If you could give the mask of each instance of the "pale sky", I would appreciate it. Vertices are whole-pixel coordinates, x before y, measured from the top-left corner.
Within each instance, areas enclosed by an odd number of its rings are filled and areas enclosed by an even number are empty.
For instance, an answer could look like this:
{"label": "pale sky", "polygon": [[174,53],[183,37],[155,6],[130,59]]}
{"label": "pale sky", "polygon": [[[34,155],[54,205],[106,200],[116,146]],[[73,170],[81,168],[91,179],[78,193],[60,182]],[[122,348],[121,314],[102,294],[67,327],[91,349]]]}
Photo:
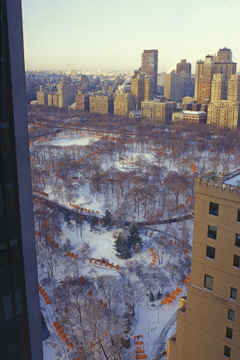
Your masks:
{"label": "pale sky", "polygon": [[205,55],[217,53],[218,49],[225,47],[231,48],[233,55],[233,61],[237,62],[238,72],[240,68],[240,0],[98,0],[22,0],[25,60],[25,70],[74,70],[133,71],[141,66],[141,54],[144,49],[158,49],[158,72],[168,72],[176,68],[176,63],[185,58],[192,64],[192,73],[194,73],[196,61],[205,58]]}

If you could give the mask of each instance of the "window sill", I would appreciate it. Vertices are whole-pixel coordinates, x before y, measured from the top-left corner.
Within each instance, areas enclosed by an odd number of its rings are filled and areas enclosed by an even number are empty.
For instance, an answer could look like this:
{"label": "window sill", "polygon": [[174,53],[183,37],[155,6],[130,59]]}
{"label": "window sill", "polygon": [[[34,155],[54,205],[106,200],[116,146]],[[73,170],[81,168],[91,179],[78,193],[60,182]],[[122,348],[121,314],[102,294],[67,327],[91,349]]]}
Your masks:
{"label": "window sill", "polygon": [[209,288],[204,287],[205,290],[212,291],[212,289],[207,289]]}

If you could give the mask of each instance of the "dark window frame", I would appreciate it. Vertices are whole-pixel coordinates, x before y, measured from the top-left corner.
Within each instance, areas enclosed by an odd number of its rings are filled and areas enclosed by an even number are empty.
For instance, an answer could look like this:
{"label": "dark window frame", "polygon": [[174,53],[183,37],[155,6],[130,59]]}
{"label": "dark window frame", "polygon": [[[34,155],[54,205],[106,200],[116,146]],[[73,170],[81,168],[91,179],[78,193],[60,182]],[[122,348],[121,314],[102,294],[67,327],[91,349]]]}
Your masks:
{"label": "dark window frame", "polygon": [[208,232],[207,236],[212,239],[216,240],[217,238],[217,227],[216,227],[209,225],[208,226]]}
{"label": "dark window frame", "polygon": [[217,250],[213,247],[209,246],[207,246],[206,251],[206,257],[210,259],[215,260],[215,250]]}
{"label": "dark window frame", "polygon": [[[230,309],[228,311],[228,320],[232,321],[233,322],[234,322],[235,312],[234,310]],[[234,319],[231,319],[232,318]]]}
{"label": "dark window frame", "polygon": [[234,253],[233,263],[233,267],[238,268],[240,267],[240,256],[235,254]]}
{"label": "dark window frame", "polygon": [[237,222],[240,222],[240,209],[238,209]]}
{"label": "dark window frame", "polygon": [[[209,208],[209,215],[218,216],[219,210],[219,204],[211,202],[210,201]],[[216,209],[213,208],[215,207]]]}
{"label": "dark window frame", "polygon": [[235,246],[240,247],[240,234],[236,233],[235,244]]}
{"label": "dark window frame", "polygon": [[229,359],[231,355],[231,348],[229,346],[225,345],[224,350],[224,356],[228,357]]}
{"label": "dark window frame", "polygon": [[231,288],[230,295],[230,299],[235,300],[236,302],[237,298],[237,289],[232,287]]}
{"label": "dark window frame", "polygon": [[[213,285],[213,277],[209,275],[205,274],[204,283],[204,288],[208,290],[212,291]],[[206,286],[206,281],[207,279],[211,279],[212,280],[212,284],[211,288]]]}
{"label": "dark window frame", "polygon": [[227,327],[226,330],[226,338],[232,340],[233,330],[232,328]]}

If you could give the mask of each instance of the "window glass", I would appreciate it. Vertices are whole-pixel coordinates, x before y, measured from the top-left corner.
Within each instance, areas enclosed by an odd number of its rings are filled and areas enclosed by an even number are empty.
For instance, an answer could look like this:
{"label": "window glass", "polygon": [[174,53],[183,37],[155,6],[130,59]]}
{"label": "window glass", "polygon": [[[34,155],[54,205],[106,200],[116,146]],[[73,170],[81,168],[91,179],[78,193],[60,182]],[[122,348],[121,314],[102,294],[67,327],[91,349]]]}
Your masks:
{"label": "window glass", "polygon": [[211,215],[218,216],[218,214],[219,204],[214,203],[210,202],[209,210],[209,214]]}
{"label": "window glass", "polygon": [[235,311],[231,309],[229,309],[228,314],[228,320],[234,321],[234,317]]}
{"label": "window glass", "polygon": [[236,255],[234,255],[233,266],[239,268],[240,262],[240,256]]}
{"label": "window glass", "polygon": [[236,235],[235,244],[236,246],[240,247],[240,234],[237,233]]}
{"label": "window glass", "polygon": [[216,239],[217,235],[217,228],[213,226],[210,226],[209,224],[208,229],[208,237],[214,239]]}
{"label": "window glass", "polygon": [[237,299],[237,289],[236,289],[232,287],[231,288],[230,298],[232,299],[235,300]]}
{"label": "window glass", "polygon": [[238,209],[237,222],[240,222],[240,209]]}
{"label": "window glass", "polygon": [[212,290],[213,282],[213,277],[205,274],[205,278],[204,287],[207,289]]}
{"label": "window glass", "polygon": [[226,332],[226,336],[228,339],[232,339],[233,329],[232,329],[228,327],[227,326]]}
{"label": "window glass", "polygon": [[3,296],[3,301],[4,317],[5,321],[6,321],[12,318],[13,316],[12,298],[12,296],[11,295],[11,294],[4,297]]}
{"label": "window glass", "polygon": [[215,259],[215,248],[208,246],[207,245],[206,256],[207,257],[211,259]]}
{"label": "window glass", "polygon": [[231,352],[231,348],[230,347],[225,345],[224,351],[224,355],[228,357],[229,358],[230,358]]}

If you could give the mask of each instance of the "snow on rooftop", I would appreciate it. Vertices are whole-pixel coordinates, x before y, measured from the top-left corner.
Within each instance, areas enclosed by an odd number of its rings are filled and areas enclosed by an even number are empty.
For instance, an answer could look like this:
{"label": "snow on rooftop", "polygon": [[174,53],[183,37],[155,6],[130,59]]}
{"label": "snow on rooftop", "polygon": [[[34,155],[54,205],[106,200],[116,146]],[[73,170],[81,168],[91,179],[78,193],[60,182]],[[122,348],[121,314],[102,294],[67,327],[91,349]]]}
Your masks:
{"label": "snow on rooftop", "polygon": [[196,111],[186,110],[182,112],[186,114],[197,115],[202,115],[207,113],[203,111]]}
{"label": "snow on rooftop", "polygon": [[228,180],[224,181],[225,184],[229,184],[233,186],[237,186],[240,185],[240,175],[237,175],[233,177]]}

